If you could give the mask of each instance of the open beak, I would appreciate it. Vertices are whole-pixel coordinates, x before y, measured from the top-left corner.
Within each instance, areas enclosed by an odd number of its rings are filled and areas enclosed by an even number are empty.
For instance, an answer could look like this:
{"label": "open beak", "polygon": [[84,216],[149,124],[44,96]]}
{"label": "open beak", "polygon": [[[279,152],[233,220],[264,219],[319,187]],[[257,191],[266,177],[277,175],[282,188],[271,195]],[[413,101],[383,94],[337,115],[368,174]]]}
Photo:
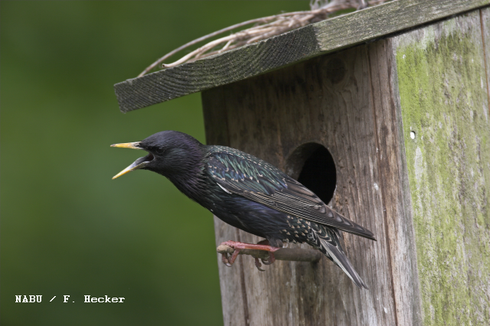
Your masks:
{"label": "open beak", "polygon": [[[135,170],[140,169],[144,167],[149,163],[148,156],[143,157],[139,158],[130,165],[114,176],[112,179],[115,179],[125,174]],[[140,146],[140,142],[132,142],[130,143],[126,143],[112,144],[111,147],[125,148],[134,149],[144,149]]]}

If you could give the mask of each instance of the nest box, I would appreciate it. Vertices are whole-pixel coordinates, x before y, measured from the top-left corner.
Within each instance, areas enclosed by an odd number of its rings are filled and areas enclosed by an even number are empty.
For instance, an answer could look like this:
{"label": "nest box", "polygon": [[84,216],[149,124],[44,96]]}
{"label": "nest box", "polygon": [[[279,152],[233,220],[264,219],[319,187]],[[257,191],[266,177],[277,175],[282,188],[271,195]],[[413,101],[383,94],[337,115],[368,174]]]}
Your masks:
{"label": "nest box", "polygon": [[[374,232],[377,242],[344,233],[347,255],[370,289],[360,290],[328,258],[316,263],[278,261],[262,273],[256,270],[252,258],[243,255],[231,269],[219,263],[220,281],[225,325],[344,325],[490,324],[490,119],[489,115],[490,1],[420,0],[400,0],[320,22],[234,50],[116,84],[115,91],[122,111],[129,111],[195,92],[201,92],[207,142],[234,147],[269,161],[309,187],[338,212]],[[216,243],[231,240],[255,243],[258,238],[227,225],[215,218]]]}

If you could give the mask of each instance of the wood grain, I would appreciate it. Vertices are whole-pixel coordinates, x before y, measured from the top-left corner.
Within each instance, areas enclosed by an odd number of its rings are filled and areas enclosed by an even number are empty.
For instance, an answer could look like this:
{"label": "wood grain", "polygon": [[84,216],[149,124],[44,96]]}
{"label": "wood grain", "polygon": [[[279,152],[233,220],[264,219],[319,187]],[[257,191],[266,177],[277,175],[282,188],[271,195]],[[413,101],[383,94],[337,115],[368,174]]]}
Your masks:
{"label": "wood grain", "polygon": [[490,121],[488,114],[488,87],[486,82],[485,51],[481,37],[489,32],[481,29],[488,23],[481,20],[487,14],[475,11],[392,38],[396,62],[404,145],[417,255],[417,265],[424,325],[457,324],[490,325],[489,281],[490,277]]}
{"label": "wood grain", "polygon": [[417,266],[416,250],[408,182],[401,114],[399,102],[397,78],[394,53],[391,38],[375,43],[369,46],[370,70],[372,89],[372,95],[376,128],[378,167],[381,183],[379,188],[382,194],[382,204],[385,222],[386,232],[389,238],[387,242],[389,255],[387,269],[389,269],[392,277],[392,286],[396,309],[395,314],[397,325],[416,325],[421,324],[422,318]]}
{"label": "wood grain", "polygon": [[[351,325],[355,324],[396,325],[397,316],[405,310],[396,308],[390,265],[390,247],[388,243],[394,236],[388,234],[383,204],[397,204],[398,196],[384,200],[382,188],[389,189],[392,180],[380,174],[396,175],[400,173],[395,165],[388,173],[380,164],[378,149],[376,112],[393,127],[383,131],[383,137],[396,138],[396,121],[391,121],[392,116],[385,116],[373,92],[384,95],[389,81],[372,85],[372,70],[385,64],[384,71],[389,71],[388,62],[381,59],[374,63],[370,62],[370,51],[384,51],[385,40],[376,45],[362,46],[314,59],[274,72],[222,87],[221,99],[215,90],[203,92],[203,110],[226,110],[229,145],[254,154],[283,169],[288,166],[288,158],[296,148],[306,143],[315,142],[327,147],[336,161],[338,185],[331,206],[347,217],[372,230],[379,241],[375,242],[345,234],[346,251],[353,264],[370,288],[370,291],[358,289],[339,268],[324,257],[318,264],[278,261],[263,273],[256,272],[252,258],[242,257],[239,263],[231,268],[219,266],[222,290],[225,296],[237,295],[235,282],[243,282],[246,293],[246,302],[224,305],[225,325],[243,324],[243,315],[248,314],[248,325]],[[219,222],[217,226],[217,243],[227,240],[256,242],[261,239],[238,230],[238,240],[233,234],[232,228]],[[211,133],[215,128],[212,122],[205,127]],[[394,111],[390,100],[385,111]]]}
{"label": "wood grain", "polygon": [[[243,266],[237,263],[243,258],[238,257],[233,270],[224,266],[221,262],[221,257],[218,255],[218,263],[220,270],[220,283],[222,306],[231,308],[223,309],[223,318],[226,325],[231,325],[229,321],[233,321],[235,325],[249,325],[249,319],[248,302],[245,288]],[[229,145],[227,110],[223,89],[221,88],[215,88],[206,92],[206,96],[202,96],[202,101],[206,131],[206,139],[208,144],[225,145]],[[217,247],[225,239],[235,239],[239,242],[238,230],[229,226],[216,217],[214,217],[214,225]],[[230,307],[238,307],[236,310]]]}
{"label": "wood grain", "polygon": [[238,81],[290,65],[307,59],[406,30],[490,4],[490,0],[399,0],[309,25],[275,37],[218,55],[157,72],[138,78],[129,79],[114,86],[121,111],[126,112],[155,104],[185,95]]}
{"label": "wood grain", "polygon": [[[203,92],[203,103],[208,141],[233,146],[261,157],[293,175],[298,175],[297,148],[312,142],[325,146],[333,156],[337,170],[337,189],[330,205],[341,213],[373,231],[379,241],[375,242],[346,234],[345,239],[346,252],[361,276],[370,287],[369,291],[357,289],[339,269],[325,258],[317,264],[294,262],[277,262],[261,274],[256,271],[252,259],[243,256],[232,269],[219,265],[225,325],[245,324],[250,325],[351,325],[486,324],[490,322],[488,291],[490,275],[490,152],[488,20],[490,10],[485,8],[400,35],[305,61],[289,67]],[[257,242],[258,238],[230,227],[216,220],[217,243],[226,240]]]}
{"label": "wood grain", "polygon": [[480,10],[480,18],[482,34],[482,43],[484,47],[485,56],[484,58],[484,62],[486,70],[486,83],[488,98],[488,105],[489,103],[488,112],[488,116],[490,116],[490,8],[489,7]]}

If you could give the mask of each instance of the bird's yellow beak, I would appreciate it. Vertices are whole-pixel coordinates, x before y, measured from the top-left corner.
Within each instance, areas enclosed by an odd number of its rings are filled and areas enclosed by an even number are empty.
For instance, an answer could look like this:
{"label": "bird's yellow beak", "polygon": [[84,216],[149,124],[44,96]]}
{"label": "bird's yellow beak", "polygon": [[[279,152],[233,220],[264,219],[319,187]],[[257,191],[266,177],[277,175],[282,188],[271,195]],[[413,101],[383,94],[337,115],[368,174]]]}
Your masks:
{"label": "bird's yellow beak", "polygon": [[131,142],[129,143],[124,143],[112,144],[111,147],[123,148],[136,149],[143,149],[140,146],[140,142]]}
{"label": "bird's yellow beak", "polygon": [[[134,170],[139,169],[145,166],[148,162],[145,161],[144,158],[139,158],[129,166],[124,169],[113,177],[112,179],[115,179]],[[140,146],[140,142],[129,142],[131,143],[126,143],[112,144],[111,147],[123,148],[136,149],[142,149]]]}

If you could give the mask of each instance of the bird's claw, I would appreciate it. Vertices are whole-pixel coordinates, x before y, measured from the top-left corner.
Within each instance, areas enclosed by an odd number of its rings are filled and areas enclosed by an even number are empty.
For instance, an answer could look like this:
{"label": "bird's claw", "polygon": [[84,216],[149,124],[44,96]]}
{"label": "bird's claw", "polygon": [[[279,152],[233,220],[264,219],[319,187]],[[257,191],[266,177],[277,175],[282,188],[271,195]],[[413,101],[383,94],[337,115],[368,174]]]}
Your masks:
{"label": "bird's claw", "polygon": [[265,259],[261,259],[261,262],[266,265],[270,265],[274,263],[275,262],[275,258],[272,252],[269,252],[269,256],[268,258],[264,260]]}
{"label": "bird's claw", "polygon": [[259,258],[255,258],[255,265],[259,271],[264,272],[265,270],[260,267],[262,266],[259,260]]}
{"label": "bird's claw", "polygon": [[222,256],[222,261],[226,266],[231,267],[231,266],[235,261],[238,256],[240,249],[237,249],[235,248],[233,253],[229,259],[228,253],[223,253]]}
{"label": "bird's claw", "polygon": [[272,252],[269,252],[269,256],[267,259],[259,258],[255,258],[255,265],[259,271],[266,271],[260,267],[262,267],[262,263],[265,265],[270,265],[274,263],[275,262],[275,258]]}
{"label": "bird's claw", "polygon": [[228,255],[227,253],[222,253],[222,259],[223,265],[224,263],[227,267],[231,267],[233,265],[229,262]]}

